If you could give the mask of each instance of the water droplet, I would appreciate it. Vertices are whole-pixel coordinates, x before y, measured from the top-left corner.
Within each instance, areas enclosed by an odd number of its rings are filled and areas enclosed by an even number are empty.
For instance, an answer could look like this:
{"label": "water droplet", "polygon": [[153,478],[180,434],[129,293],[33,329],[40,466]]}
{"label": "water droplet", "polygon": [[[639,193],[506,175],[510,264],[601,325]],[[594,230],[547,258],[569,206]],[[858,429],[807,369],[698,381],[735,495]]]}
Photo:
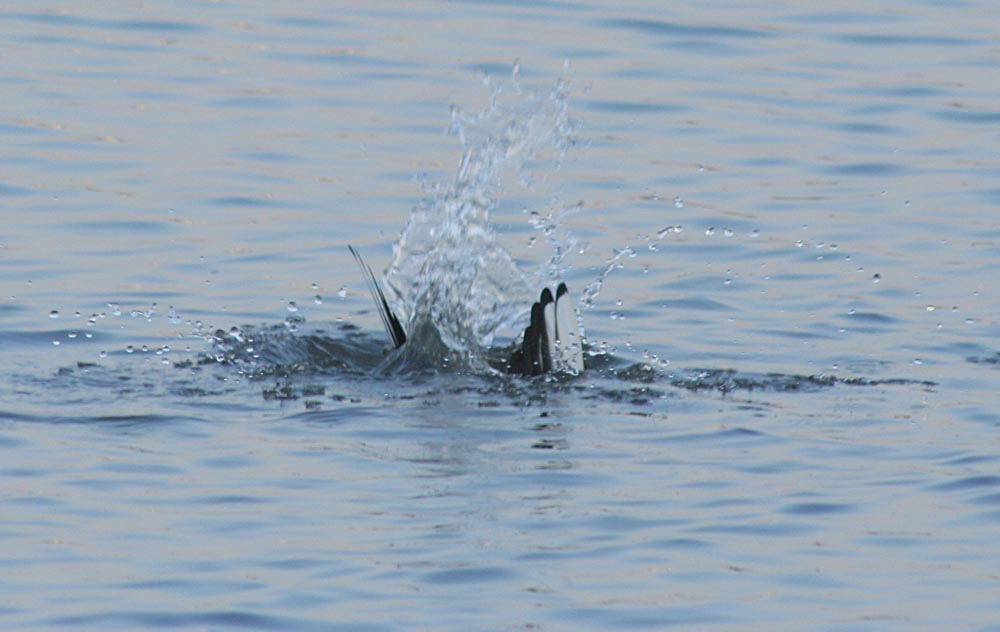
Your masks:
{"label": "water droplet", "polygon": [[319,290],[319,286],[318,284],[314,282],[315,283],[311,283],[311,288],[313,291],[317,291]]}
{"label": "water droplet", "polygon": [[318,294],[314,296],[314,300],[315,304],[320,305],[323,303],[323,299],[321,295]]}
{"label": "water droplet", "polygon": [[59,318],[59,314],[58,310],[51,310],[49,314],[49,318],[51,319],[55,319]]}
{"label": "water droplet", "polygon": [[293,313],[297,312],[299,308],[298,307],[295,301],[289,301],[287,305],[287,309],[288,311]]}
{"label": "water droplet", "polygon": [[872,278],[873,283],[879,283],[881,279],[881,275],[879,273],[875,273]]}
{"label": "water droplet", "polygon": [[758,238],[759,236],[759,231],[758,229],[754,229],[751,233],[751,238]]}
{"label": "water droplet", "polygon": [[677,208],[683,208],[684,204],[683,200],[680,196],[676,196],[674,199],[674,206]]}
{"label": "water droplet", "polygon": [[78,335],[76,331],[71,331],[67,333],[67,337],[70,339],[76,339]]}
{"label": "water droplet", "polygon": [[926,307],[926,311],[931,312],[932,312],[936,309],[934,305],[927,305]]}
{"label": "water droplet", "polygon": [[708,227],[710,228],[706,229],[705,234],[710,236],[715,234],[715,228],[713,227]]}
{"label": "water droplet", "polygon": [[346,298],[347,294],[347,290],[346,287],[341,287],[338,291],[337,293],[338,297],[342,299]]}
{"label": "water droplet", "polygon": [[61,344],[61,341],[57,340],[53,340],[52,343],[53,345],[58,346]]}
{"label": "water droplet", "polygon": [[103,350],[102,349],[99,353],[99,357],[102,358],[106,358],[108,354],[107,355],[107,351]]}
{"label": "water droplet", "polygon": [[128,345],[125,350],[126,352],[130,354],[134,352],[134,349],[132,345]]}
{"label": "water droplet", "polygon": [[728,237],[732,237],[734,235],[734,231],[731,228],[728,227],[724,228],[724,236]]}

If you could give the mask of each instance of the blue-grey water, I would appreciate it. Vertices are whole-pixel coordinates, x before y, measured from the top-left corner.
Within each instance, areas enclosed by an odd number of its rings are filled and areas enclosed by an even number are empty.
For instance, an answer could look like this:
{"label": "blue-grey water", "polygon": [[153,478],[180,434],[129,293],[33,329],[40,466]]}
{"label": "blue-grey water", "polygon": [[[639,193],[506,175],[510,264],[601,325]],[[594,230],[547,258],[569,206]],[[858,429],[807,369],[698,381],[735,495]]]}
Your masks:
{"label": "blue-grey water", "polygon": [[[0,8],[0,623],[4,629],[393,630],[1000,630],[1000,46],[996,8],[989,0],[840,3],[728,2],[312,2],[44,3],[10,0]],[[590,350],[583,376],[527,379],[452,366],[414,372],[377,370],[388,341],[346,244],[356,245],[380,275],[400,254],[392,248],[413,217],[448,198],[449,189],[485,203],[488,230],[531,284],[562,276],[577,293]],[[508,132],[524,142],[553,131],[496,127],[495,101],[518,108],[535,96],[565,108],[566,126],[476,189],[456,176],[477,115],[490,122],[480,139],[495,149]],[[480,252],[470,246],[434,272],[452,312],[467,298],[456,281]],[[512,122],[530,121],[531,104]]]}

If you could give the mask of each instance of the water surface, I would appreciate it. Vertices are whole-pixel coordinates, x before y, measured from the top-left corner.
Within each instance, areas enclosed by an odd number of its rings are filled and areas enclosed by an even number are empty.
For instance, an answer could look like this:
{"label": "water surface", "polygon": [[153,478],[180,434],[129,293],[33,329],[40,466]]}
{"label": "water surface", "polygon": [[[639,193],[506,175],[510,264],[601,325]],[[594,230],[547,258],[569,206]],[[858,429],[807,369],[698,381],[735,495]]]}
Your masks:
{"label": "water surface", "polygon": [[[1000,257],[997,54],[993,5],[983,2],[850,3],[834,9],[770,3],[660,4],[416,2],[405,7],[314,3],[50,6],[14,0],[0,9],[0,214],[0,565],[0,621],[5,629],[561,630],[624,629],[999,630],[1000,425],[997,276]],[[396,262],[393,247],[413,215],[456,181],[464,149],[451,108],[474,118],[498,99],[521,104],[532,90],[547,94],[562,81],[570,143],[501,169],[488,183],[489,225],[531,293],[558,273],[577,292],[592,356],[584,376],[530,380],[465,370],[372,375],[388,343],[346,244],[355,244],[379,272]],[[255,343],[222,349],[210,339],[235,327]],[[523,322],[495,334],[504,343]]]}

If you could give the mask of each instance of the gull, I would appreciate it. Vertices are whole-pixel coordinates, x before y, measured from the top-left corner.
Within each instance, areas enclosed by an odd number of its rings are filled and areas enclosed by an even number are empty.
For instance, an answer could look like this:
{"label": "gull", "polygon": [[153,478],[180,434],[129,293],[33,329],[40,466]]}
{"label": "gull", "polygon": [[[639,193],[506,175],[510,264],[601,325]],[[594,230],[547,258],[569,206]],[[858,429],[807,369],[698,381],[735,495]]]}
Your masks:
{"label": "gull", "polygon": [[[520,344],[516,345],[506,364],[507,370],[511,373],[532,376],[553,373],[579,374],[584,370],[583,349],[575,310],[566,284],[560,281],[554,294],[548,286],[540,291],[539,301],[532,303],[530,321],[524,331]],[[403,348],[408,336],[398,318],[392,310],[372,269],[352,245],[347,246],[361,269],[367,286],[385,329],[395,349]]]}

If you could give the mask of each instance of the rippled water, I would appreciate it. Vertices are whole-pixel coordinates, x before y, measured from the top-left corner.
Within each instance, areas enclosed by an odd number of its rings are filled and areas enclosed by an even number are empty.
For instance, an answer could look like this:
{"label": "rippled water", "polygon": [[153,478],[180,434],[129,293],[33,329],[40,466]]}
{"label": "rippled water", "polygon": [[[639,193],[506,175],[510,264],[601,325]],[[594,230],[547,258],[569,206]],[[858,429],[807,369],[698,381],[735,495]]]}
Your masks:
{"label": "rippled water", "polygon": [[[986,2],[787,4],[410,3],[402,7],[302,2],[56,5],[14,1],[0,7],[0,214],[0,627],[7,629],[571,630],[620,629],[1000,630],[1000,457],[998,279],[1000,232],[998,53],[993,6]],[[448,191],[470,193],[488,241],[465,252],[443,247],[430,274],[447,276],[444,317],[484,308],[457,290],[467,256],[508,252],[515,267],[494,289],[511,303],[476,323],[479,341],[503,343],[518,329],[519,298],[559,275],[576,291],[592,353],[582,377],[528,380],[462,369],[375,375],[388,343],[346,244],[353,243],[396,290],[400,311],[427,309],[407,288],[423,269],[397,239],[424,214],[447,208]],[[511,162],[480,184],[461,184],[462,156],[479,139],[496,148],[502,130],[473,125],[499,101],[515,126],[531,120],[531,95],[555,91],[567,124],[517,136],[548,150]]]}

